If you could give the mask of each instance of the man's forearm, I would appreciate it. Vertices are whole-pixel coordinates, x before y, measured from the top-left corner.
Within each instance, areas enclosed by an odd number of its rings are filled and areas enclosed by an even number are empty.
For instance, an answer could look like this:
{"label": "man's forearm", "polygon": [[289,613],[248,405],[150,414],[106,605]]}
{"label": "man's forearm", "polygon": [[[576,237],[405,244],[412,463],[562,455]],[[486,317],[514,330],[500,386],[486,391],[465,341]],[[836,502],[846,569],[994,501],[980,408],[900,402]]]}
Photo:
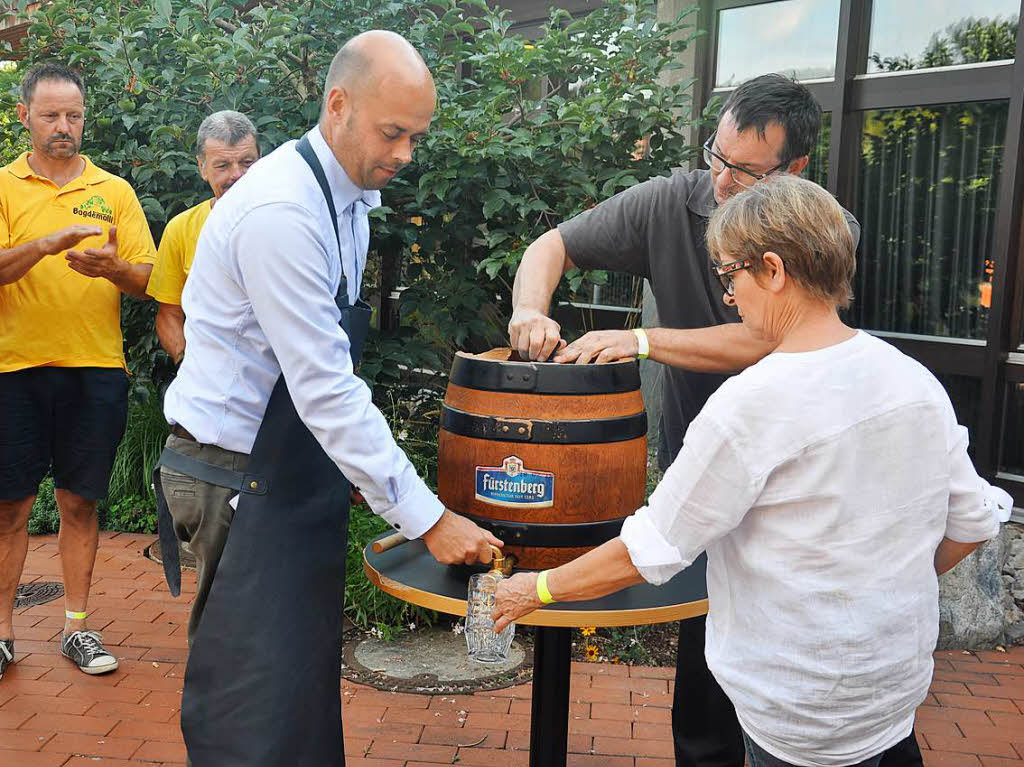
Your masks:
{"label": "man's forearm", "polygon": [[13,283],[22,277],[37,263],[48,255],[38,239],[9,249],[0,250],[0,285]]}
{"label": "man's forearm", "polygon": [[572,261],[568,258],[562,238],[557,229],[552,229],[540,237],[529,246],[523,256],[515,277],[512,297],[513,309],[533,310],[546,315],[549,311],[551,299],[558,284],[564,273],[573,267]]}
{"label": "man's forearm", "polygon": [[717,373],[730,373],[742,370],[754,364],[773,351],[776,345],[756,339],[741,323],[729,323],[713,327],[692,329],[652,328],[645,331],[650,345],[649,358],[666,365],[698,372]]}
{"label": "man's forearm", "polygon": [[180,306],[169,304],[159,303],[156,319],[156,332],[162,347],[175,364],[179,363],[185,348],[185,339],[183,331],[185,316]]}
{"label": "man's forearm", "polygon": [[116,286],[124,293],[137,298],[148,300],[146,290],[152,270],[152,264],[144,263],[131,263],[122,261],[122,266],[106,278]]}

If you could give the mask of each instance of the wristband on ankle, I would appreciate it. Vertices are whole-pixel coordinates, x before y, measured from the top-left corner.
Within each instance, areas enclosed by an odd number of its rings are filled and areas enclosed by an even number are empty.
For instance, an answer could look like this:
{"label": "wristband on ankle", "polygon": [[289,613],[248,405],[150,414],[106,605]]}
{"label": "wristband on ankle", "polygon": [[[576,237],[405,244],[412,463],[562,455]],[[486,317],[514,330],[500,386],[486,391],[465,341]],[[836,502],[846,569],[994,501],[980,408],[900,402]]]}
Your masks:
{"label": "wristband on ankle", "polygon": [[547,585],[548,570],[540,572],[537,579],[537,593],[538,597],[543,604],[550,604],[556,601],[551,594]]}
{"label": "wristband on ankle", "polygon": [[65,612],[66,619],[73,620],[85,620],[89,614],[86,612],[78,612],[67,610]]}
{"label": "wristband on ankle", "polygon": [[638,344],[638,359],[646,359],[649,357],[650,349],[649,340],[644,329],[640,328],[634,328],[633,331],[637,338]]}

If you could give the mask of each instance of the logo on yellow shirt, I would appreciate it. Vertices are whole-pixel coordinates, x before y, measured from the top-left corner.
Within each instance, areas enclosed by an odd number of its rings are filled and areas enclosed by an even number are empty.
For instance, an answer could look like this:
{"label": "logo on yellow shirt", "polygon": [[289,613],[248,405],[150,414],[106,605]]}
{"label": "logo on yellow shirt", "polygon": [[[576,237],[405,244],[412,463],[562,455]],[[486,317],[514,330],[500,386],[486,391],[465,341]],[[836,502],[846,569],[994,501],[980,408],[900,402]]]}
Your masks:
{"label": "logo on yellow shirt", "polygon": [[80,205],[73,208],[73,214],[89,218],[98,219],[110,223],[114,221],[112,209],[106,203],[103,197],[99,195],[94,195]]}

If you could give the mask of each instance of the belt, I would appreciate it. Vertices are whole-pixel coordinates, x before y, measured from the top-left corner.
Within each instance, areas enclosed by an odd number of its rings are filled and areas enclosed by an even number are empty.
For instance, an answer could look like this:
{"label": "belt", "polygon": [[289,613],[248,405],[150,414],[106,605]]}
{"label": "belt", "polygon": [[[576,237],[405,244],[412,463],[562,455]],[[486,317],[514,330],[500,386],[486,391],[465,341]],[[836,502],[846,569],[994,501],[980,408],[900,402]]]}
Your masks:
{"label": "belt", "polygon": [[171,424],[170,431],[173,435],[190,441],[197,442],[193,435],[181,426],[178,424]]}

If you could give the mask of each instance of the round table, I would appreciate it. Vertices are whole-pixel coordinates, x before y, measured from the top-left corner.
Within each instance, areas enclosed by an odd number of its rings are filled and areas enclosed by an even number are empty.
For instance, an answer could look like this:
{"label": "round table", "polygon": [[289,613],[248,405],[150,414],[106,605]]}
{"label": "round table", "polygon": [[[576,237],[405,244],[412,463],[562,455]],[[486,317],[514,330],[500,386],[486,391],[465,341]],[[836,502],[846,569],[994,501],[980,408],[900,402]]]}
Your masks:
{"label": "round table", "polygon": [[[641,584],[597,600],[560,603],[546,606],[517,621],[521,625],[536,626],[530,748],[530,767],[565,767],[568,735],[571,655],[571,629],[578,627],[611,627],[669,622],[705,614],[707,610],[706,558],[702,555],[694,564],[660,587]],[[368,545],[364,551],[364,569],[370,581],[383,591],[411,604],[458,616],[466,616],[468,569],[439,564],[421,541],[416,540],[378,554]]]}

